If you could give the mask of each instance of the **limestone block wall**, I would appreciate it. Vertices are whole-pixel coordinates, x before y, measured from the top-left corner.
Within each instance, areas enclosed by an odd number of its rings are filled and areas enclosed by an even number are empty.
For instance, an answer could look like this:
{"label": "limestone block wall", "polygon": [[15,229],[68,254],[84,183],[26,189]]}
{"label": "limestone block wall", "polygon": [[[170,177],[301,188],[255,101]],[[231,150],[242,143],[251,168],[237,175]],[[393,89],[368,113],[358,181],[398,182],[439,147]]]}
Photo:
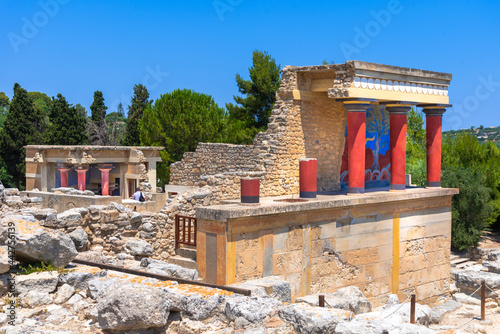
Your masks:
{"label": "limestone block wall", "polygon": [[[349,199],[339,199],[339,207],[291,212],[292,208],[280,210],[277,214],[262,214],[272,209],[266,208],[241,208],[241,217],[216,220],[199,219],[198,244],[197,248],[200,273],[207,281],[222,284],[231,284],[273,275],[282,275],[291,285],[293,298],[314,293],[331,293],[342,287],[351,285],[358,286],[375,306],[383,305],[390,293],[397,293],[403,301],[409,292],[415,292],[418,299],[433,301],[441,294],[449,291],[451,228],[451,195],[401,201],[378,199],[377,203],[351,204]],[[211,209],[211,215],[222,217],[230,210],[221,206]],[[206,211],[197,211],[201,216],[206,217]],[[256,216],[251,215],[252,210],[260,210]]]}
{"label": "limestone block wall", "polygon": [[318,158],[318,185],[320,191],[339,190],[339,182],[341,159],[343,151],[346,113],[344,108],[326,97],[320,102],[307,102],[295,99],[293,92],[299,85],[298,79],[300,71],[317,70],[341,71],[346,65],[327,65],[322,66],[298,67],[288,66],[283,69],[281,86],[276,95],[277,99],[270,116],[267,131],[256,136],[253,145],[235,145],[200,143],[195,152],[185,153],[182,160],[171,165],[171,176],[170,183],[174,185],[210,185],[215,186],[223,199],[235,199],[239,197],[240,177],[258,177],[261,181],[261,196],[272,196],[297,194],[299,190],[299,158]]}

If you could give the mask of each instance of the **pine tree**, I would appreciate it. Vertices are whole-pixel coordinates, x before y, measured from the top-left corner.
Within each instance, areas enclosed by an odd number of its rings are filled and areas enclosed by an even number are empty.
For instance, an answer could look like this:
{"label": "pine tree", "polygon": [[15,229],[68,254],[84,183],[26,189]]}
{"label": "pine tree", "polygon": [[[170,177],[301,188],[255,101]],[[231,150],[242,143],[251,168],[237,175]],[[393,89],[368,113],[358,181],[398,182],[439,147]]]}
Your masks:
{"label": "pine tree", "polygon": [[91,118],[89,123],[88,121],[88,128],[89,138],[90,142],[94,145],[109,146],[108,127],[105,119],[107,108],[105,105],[104,100],[103,93],[100,91],[96,91],[94,94],[94,98],[93,102],[90,107],[91,111]]}
{"label": "pine tree", "polygon": [[51,107],[49,113],[51,123],[46,134],[46,143],[54,145],[79,145],[87,143],[87,136],[85,131],[86,119],[80,115],[75,107],[70,105],[62,95],[58,93],[57,98],[52,99]]}
{"label": "pine tree", "polygon": [[14,86],[14,95],[8,109],[5,121],[4,126],[0,133],[0,155],[5,164],[7,171],[12,177],[12,183],[23,190],[25,183],[25,153],[24,146],[29,145],[43,144],[42,135],[38,130],[43,122],[43,115],[34,107],[32,99],[28,96],[28,92],[17,83]]}
{"label": "pine tree", "polygon": [[134,94],[131,100],[131,104],[129,107],[128,117],[126,129],[126,133],[122,143],[125,146],[140,146],[140,140],[139,121],[141,120],[143,116],[144,110],[150,106],[152,102],[149,98],[149,93],[146,87],[141,84],[134,85]]}
{"label": "pine tree", "polygon": [[[248,128],[252,128],[254,134],[259,131],[264,131],[267,125],[270,114],[276,99],[276,91],[279,89],[281,72],[280,67],[268,53],[255,50],[252,57],[253,65],[249,69],[250,80],[245,80],[237,73],[236,80],[240,93],[246,95],[246,97],[234,96],[235,104],[229,103],[225,105],[229,112],[230,124],[240,121],[244,123],[243,129],[247,134],[242,136],[234,131],[229,131],[235,135],[244,138],[248,138]],[[242,128],[241,124],[236,124],[236,128]],[[253,140],[253,135],[250,139]]]}

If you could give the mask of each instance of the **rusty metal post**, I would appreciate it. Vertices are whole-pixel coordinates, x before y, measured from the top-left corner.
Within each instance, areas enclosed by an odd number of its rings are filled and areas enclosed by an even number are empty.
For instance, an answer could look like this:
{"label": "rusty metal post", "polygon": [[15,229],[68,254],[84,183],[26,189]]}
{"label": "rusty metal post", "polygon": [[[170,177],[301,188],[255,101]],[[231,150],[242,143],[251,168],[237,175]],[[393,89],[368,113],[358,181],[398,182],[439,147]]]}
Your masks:
{"label": "rusty metal post", "polygon": [[482,280],[481,285],[481,321],[484,321],[485,319],[486,312],[485,311],[485,307],[486,291],[486,287],[485,280]]}
{"label": "rusty metal post", "polygon": [[411,324],[415,324],[415,316],[416,300],[416,296],[417,295],[413,294],[411,296],[411,301],[410,318],[410,322]]}
{"label": "rusty metal post", "polygon": [[325,296],[323,295],[319,295],[319,307],[325,307]]}

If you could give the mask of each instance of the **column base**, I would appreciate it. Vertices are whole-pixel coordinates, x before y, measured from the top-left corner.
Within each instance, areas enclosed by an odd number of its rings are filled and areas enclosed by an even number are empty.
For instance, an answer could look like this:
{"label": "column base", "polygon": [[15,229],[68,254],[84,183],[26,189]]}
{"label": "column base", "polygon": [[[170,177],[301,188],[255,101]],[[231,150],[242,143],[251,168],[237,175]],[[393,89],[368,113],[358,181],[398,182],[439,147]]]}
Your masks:
{"label": "column base", "polygon": [[258,204],[259,202],[260,196],[241,196],[241,203],[250,204]]}
{"label": "column base", "polygon": [[406,189],[406,185],[404,184],[391,184],[390,187],[390,191],[405,191]]}
{"label": "column base", "polygon": [[435,182],[427,182],[427,188],[441,188],[441,182],[439,181]]}
{"label": "column base", "polygon": [[364,194],[365,190],[364,186],[363,188],[359,188],[349,187],[348,190],[348,194]]}
{"label": "column base", "polygon": [[317,192],[315,191],[300,191],[300,198],[316,198],[317,196]]}

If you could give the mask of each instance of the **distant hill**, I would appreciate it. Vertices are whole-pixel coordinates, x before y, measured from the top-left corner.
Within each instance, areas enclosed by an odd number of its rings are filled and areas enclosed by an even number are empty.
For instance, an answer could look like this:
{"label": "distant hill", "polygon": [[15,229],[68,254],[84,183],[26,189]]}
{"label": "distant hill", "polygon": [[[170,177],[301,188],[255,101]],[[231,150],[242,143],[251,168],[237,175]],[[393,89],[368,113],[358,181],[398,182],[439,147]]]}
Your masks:
{"label": "distant hill", "polygon": [[486,128],[486,127],[481,126],[479,127],[471,127],[471,129],[467,129],[455,130],[446,131],[442,134],[447,135],[454,135],[463,132],[467,133],[471,133],[476,136],[479,142],[485,142],[490,141],[494,142],[500,149],[500,126],[494,127],[490,127]]}

